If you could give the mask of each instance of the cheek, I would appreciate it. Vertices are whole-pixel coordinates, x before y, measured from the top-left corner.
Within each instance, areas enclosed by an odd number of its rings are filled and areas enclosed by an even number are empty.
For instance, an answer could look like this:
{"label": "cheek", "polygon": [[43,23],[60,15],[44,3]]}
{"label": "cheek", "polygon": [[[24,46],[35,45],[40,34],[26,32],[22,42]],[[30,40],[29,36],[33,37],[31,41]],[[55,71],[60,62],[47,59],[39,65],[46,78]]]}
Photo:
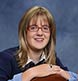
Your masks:
{"label": "cheek", "polygon": [[49,33],[45,35],[47,40],[51,39],[50,38],[50,33]]}
{"label": "cheek", "polygon": [[27,37],[26,37],[28,42],[32,42],[33,37],[33,33],[27,32]]}
{"label": "cheek", "polygon": [[28,39],[31,39],[31,35],[28,31],[26,37],[27,42],[31,41]]}
{"label": "cheek", "polygon": [[48,43],[50,39],[50,34],[46,34],[48,35],[45,35],[45,42]]}
{"label": "cheek", "polygon": [[32,37],[32,33],[28,31],[27,30],[26,36],[27,34],[27,39],[31,38]]}

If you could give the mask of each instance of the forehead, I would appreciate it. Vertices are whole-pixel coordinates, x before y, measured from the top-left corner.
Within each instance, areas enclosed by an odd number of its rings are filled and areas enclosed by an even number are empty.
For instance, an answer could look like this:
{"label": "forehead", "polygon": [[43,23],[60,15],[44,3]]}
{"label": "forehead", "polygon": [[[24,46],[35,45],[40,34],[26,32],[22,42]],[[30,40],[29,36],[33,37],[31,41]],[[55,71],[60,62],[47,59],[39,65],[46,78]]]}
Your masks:
{"label": "forehead", "polygon": [[42,23],[48,23],[48,19],[46,15],[44,14],[40,15],[35,15],[30,19],[30,23],[28,24],[35,24],[39,21]]}

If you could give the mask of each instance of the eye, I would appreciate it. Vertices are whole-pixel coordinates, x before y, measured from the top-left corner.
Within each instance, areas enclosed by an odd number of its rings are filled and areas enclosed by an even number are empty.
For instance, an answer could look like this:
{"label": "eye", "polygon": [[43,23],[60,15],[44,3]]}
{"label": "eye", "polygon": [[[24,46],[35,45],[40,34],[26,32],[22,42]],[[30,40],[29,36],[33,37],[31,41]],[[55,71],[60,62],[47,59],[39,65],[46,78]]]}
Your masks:
{"label": "eye", "polygon": [[31,28],[32,30],[36,28],[36,26],[30,26],[30,30]]}
{"label": "eye", "polygon": [[29,25],[29,30],[32,31],[37,29],[37,26],[35,25],[31,25],[30,27]]}
{"label": "eye", "polygon": [[49,26],[45,25],[43,27],[44,30],[49,30]]}

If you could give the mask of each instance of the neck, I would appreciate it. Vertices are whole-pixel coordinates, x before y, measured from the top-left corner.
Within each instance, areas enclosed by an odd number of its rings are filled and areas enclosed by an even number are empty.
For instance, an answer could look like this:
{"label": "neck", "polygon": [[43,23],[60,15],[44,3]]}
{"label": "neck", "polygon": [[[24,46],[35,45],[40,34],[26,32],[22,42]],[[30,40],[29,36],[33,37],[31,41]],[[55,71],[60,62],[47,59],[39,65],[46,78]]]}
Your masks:
{"label": "neck", "polygon": [[35,62],[38,62],[40,59],[41,53],[42,55],[42,50],[34,51],[30,50],[32,51],[28,51],[30,52],[28,53],[30,58]]}

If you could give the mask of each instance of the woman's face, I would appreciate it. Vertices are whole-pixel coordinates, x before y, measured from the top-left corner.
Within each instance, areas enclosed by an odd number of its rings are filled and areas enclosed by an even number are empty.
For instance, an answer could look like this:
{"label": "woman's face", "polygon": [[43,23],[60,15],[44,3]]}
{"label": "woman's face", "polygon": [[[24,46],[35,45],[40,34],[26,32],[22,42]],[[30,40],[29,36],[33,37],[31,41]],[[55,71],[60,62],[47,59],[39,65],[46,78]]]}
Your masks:
{"label": "woman's face", "polygon": [[44,19],[43,16],[37,16],[39,17],[35,20],[33,17],[30,21],[29,26],[27,30],[27,41],[29,48],[31,48],[37,50],[41,50],[46,46],[49,41],[50,37],[50,31],[48,21],[46,17]]}

